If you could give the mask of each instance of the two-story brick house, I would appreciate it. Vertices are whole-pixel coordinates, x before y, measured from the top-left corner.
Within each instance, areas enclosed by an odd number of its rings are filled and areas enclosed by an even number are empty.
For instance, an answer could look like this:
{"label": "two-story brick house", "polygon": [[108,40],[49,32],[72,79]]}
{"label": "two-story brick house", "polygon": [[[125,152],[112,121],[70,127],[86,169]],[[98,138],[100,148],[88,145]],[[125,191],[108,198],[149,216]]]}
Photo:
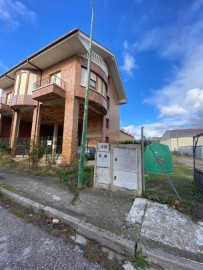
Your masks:
{"label": "two-story brick house", "polygon": [[[77,29],[75,29],[50,44],[18,64],[0,76],[0,88],[3,89],[0,105],[0,134],[1,138],[9,138],[10,148],[14,154],[17,138],[29,137],[31,141],[37,142],[40,136],[53,136],[53,150],[56,150],[58,137],[62,136],[62,161],[68,163],[70,162],[81,140],[85,92],[87,68],[87,55],[89,43],[89,37]],[[114,55],[100,44],[93,40],[92,48],[93,52],[91,66],[91,74],[89,104],[87,137],[89,141],[89,145],[94,145],[98,142],[106,142],[117,143],[119,140],[120,128],[120,104],[126,103],[126,98],[125,94]]]}

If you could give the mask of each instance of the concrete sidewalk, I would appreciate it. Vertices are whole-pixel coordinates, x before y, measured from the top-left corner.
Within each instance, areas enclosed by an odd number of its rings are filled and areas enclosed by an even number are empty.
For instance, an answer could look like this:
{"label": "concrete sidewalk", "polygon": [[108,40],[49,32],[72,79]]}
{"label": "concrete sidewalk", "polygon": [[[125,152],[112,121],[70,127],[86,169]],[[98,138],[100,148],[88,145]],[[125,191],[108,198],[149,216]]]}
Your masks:
{"label": "concrete sidewalk", "polygon": [[[37,201],[53,213],[65,213],[69,217],[74,217],[77,222],[77,228],[87,224],[92,228],[88,233],[91,238],[91,231],[94,232],[96,239],[96,232],[102,237],[111,240],[110,234],[112,233],[113,237],[118,239],[114,242],[123,242],[126,246],[130,245],[126,249],[132,254],[133,250],[133,246],[137,245],[143,248],[153,265],[156,265],[155,269],[203,269],[203,224],[194,222],[188,217],[167,206],[155,203],[142,199],[136,199],[132,207],[132,200],[130,196],[119,193],[115,193],[108,191],[92,189],[87,188],[80,191],[79,199],[74,204],[71,204],[73,196],[64,185],[53,178],[35,177],[0,169],[0,182],[13,187],[16,193],[26,198],[30,199],[30,205]],[[23,198],[19,196],[19,197],[23,202]]]}

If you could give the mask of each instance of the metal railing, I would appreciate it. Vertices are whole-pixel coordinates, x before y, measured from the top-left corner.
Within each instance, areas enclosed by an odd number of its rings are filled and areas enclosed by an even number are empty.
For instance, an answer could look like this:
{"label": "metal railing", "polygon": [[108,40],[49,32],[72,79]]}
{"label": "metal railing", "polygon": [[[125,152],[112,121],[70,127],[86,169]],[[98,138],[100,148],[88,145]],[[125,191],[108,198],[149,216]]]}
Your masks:
{"label": "metal railing", "polygon": [[37,82],[33,84],[33,91],[37,90],[38,88],[46,86],[51,84],[55,84],[56,85],[64,90],[65,90],[65,82],[61,79],[55,75],[54,76],[48,77],[42,80],[38,81]]}
{"label": "metal railing", "polygon": [[[103,57],[101,57],[93,51],[92,52],[92,56],[91,61],[95,63],[100,67],[101,67],[101,68],[105,73],[108,78],[108,68],[106,64],[102,58]],[[79,55],[88,59],[88,53],[84,53],[86,54],[81,55]]]}

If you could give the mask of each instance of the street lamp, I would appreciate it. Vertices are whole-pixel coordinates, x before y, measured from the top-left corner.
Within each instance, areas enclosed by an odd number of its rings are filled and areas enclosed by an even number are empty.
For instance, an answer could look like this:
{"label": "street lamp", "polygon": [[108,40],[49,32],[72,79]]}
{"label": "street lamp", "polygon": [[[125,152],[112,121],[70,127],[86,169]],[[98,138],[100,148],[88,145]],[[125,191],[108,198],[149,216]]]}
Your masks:
{"label": "street lamp", "polygon": [[91,58],[92,56],[92,39],[93,33],[94,13],[94,0],[91,0],[92,12],[91,23],[90,38],[89,42],[88,59],[87,77],[86,86],[85,100],[84,109],[83,124],[82,137],[81,148],[79,165],[78,174],[78,188],[82,188],[84,185],[84,170],[85,152],[86,136],[87,132],[87,128],[88,112],[89,97],[90,77]]}

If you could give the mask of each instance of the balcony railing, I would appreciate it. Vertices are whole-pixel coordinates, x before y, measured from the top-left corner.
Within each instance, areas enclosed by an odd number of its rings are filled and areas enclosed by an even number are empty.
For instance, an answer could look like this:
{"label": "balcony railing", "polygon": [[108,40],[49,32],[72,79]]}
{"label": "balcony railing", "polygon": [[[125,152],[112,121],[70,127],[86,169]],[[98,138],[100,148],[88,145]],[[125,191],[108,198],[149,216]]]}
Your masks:
{"label": "balcony railing", "polygon": [[65,82],[61,79],[58,77],[54,75],[54,76],[49,77],[42,80],[38,81],[35,83],[34,83],[33,87],[33,91],[37,90],[38,88],[48,86],[46,85],[54,84],[61,88],[61,89],[65,90]]}
{"label": "balcony railing", "polygon": [[[93,51],[92,54],[92,59],[91,57],[92,62],[96,63],[105,73],[108,78],[108,68],[106,64],[102,58],[103,57],[101,57]],[[81,55],[79,55],[88,59],[88,53],[84,53],[86,54]]]}
{"label": "balcony railing", "polygon": [[36,101],[33,100],[31,95],[26,95],[28,96],[22,95],[18,95],[20,96],[13,96],[11,102],[11,106],[17,106],[26,105],[30,106],[34,105],[34,102]]}

